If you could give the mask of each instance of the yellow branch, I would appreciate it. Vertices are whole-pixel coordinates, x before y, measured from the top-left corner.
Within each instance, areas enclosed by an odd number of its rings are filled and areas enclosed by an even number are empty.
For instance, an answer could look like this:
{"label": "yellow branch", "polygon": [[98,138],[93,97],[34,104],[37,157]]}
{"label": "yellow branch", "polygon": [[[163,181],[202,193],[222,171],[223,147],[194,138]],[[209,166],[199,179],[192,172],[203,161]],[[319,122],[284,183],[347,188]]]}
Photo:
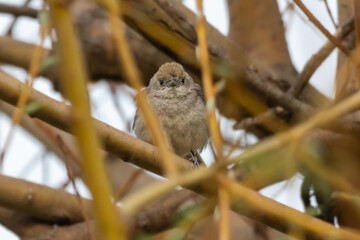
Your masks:
{"label": "yellow branch", "polygon": [[202,78],[206,100],[208,121],[210,130],[211,138],[216,150],[218,156],[218,160],[223,160],[223,145],[222,138],[219,125],[216,118],[216,114],[215,110],[216,104],[215,100],[216,98],[215,93],[216,95],[215,89],[212,82],[212,73],[211,75],[209,56],[208,47],[206,37],[206,31],[205,27],[206,25],[205,18],[203,14],[202,0],[197,0],[198,15],[197,20],[197,26],[198,46],[200,49],[200,54],[199,58],[202,72]]}
{"label": "yellow branch", "polygon": [[[123,208],[125,213],[129,215],[133,215],[137,213],[141,208],[150,203],[156,199],[171,191],[178,186],[188,186],[196,184],[203,180],[208,179],[215,174],[216,170],[215,166],[210,168],[199,168],[193,171],[176,176],[167,181],[159,182],[147,187],[140,191],[134,193],[125,198],[123,202]],[[209,186],[210,189],[214,186]]]}
{"label": "yellow branch", "polygon": [[34,78],[36,77],[39,71],[39,67],[41,59],[43,56],[43,44],[48,31],[49,26],[45,25],[46,26],[40,26],[40,43],[36,47],[32,56],[26,79],[25,86],[22,91],[19,98],[15,111],[12,117],[12,125],[6,139],[0,155],[0,168],[2,167],[3,161],[5,154],[7,148],[8,148],[14,133],[15,126],[19,124],[20,120],[25,108],[30,92],[32,88]]}
{"label": "yellow branch", "polygon": [[229,224],[230,216],[230,203],[229,196],[227,192],[224,187],[219,187],[218,190],[219,206],[220,210],[219,229],[219,240],[228,240],[230,235],[229,230],[230,222]]}
{"label": "yellow branch", "polygon": [[111,192],[109,184],[106,178],[104,164],[99,149],[99,144],[92,119],[90,115],[90,107],[86,84],[87,79],[85,67],[80,48],[70,17],[69,13],[63,5],[56,1],[49,1],[53,21],[57,35],[58,43],[58,51],[60,58],[60,67],[63,87],[67,97],[69,98],[72,104],[72,130],[78,139],[79,147],[83,160],[84,177],[88,185],[93,197],[94,208],[98,221],[97,221],[102,238],[108,240],[125,239],[125,230],[118,218],[115,206],[111,201]]}

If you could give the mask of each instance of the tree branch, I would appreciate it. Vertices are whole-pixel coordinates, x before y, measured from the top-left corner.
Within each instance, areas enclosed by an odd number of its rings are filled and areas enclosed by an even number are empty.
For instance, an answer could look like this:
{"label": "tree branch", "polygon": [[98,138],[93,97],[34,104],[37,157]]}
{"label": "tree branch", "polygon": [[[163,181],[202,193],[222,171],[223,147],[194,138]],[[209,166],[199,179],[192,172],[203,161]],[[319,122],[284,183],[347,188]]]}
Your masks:
{"label": "tree branch", "polygon": [[[86,223],[82,222],[70,225],[60,225],[56,226],[44,222],[38,221],[24,214],[1,207],[0,208],[0,223],[20,237],[22,239],[43,240],[47,239],[56,240],[89,240],[90,236]],[[95,227],[94,220],[89,223]]]}
{"label": "tree branch", "polygon": [[320,22],[306,7],[302,2],[301,0],[294,0],[294,1],[296,4],[304,13],[309,19],[331,42],[343,52],[347,55],[350,55],[350,50],[346,47],[337,39],[323,26]]}
{"label": "tree branch", "polygon": [[[75,196],[68,193],[63,190],[56,190],[49,187],[43,186],[23,180],[18,179],[1,175],[0,176],[0,205],[11,209],[15,209],[34,217],[47,221],[57,223],[74,223],[83,221],[83,216],[78,201]],[[92,215],[90,209],[90,200],[83,199],[83,204],[86,211]]]}
{"label": "tree branch", "polygon": [[[318,52],[311,57],[308,61],[292,86],[289,90],[289,94],[296,97],[299,95],[314,73],[323,62],[331,53],[335,49],[335,45],[330,41],[328,41],[320,48]],[[354,19],[352,18],[339,28],[335,34],[335,37],[340,41],[347,37],[354,29]]]}
{"label": "tree branch", "polygon": [[18,6],[4,4],[0,4],[0,12],[3,13],[7,13],[16,16],[25,16],[33,18],[37,18],[38,12],[38,10],[25,6],[18,7]]}

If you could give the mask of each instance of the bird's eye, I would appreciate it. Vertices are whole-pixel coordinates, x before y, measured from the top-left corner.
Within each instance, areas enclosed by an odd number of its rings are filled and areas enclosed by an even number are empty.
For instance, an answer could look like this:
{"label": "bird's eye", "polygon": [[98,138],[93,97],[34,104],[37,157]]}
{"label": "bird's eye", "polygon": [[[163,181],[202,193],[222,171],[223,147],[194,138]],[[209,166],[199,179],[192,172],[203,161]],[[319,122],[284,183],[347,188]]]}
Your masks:
{"label": "bird's eye", "polygon": [[181,80],[182,84],[186,83],[185,82],[185,79],[183,77]]}
{"label": "bird's eye", "polygon": [[159,82],[161,86],[165,83],[163,82],[165,81],[161,80]]}

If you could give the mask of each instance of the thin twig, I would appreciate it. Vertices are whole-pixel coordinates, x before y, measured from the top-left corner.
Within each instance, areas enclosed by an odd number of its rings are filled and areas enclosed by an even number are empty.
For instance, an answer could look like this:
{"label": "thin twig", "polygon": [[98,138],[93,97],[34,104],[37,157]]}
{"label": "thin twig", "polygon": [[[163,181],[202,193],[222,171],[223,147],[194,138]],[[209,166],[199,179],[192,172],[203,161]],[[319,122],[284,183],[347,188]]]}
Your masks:
{"label": "thin twig", "polygon": [[304,13],[309,19],[325,36],[337,47],[348,56],[351,54],[351,51],[346,47],[337,39],[323,26],[320,22],[309,10],[303,3],[301,0],[293,0],[296,4]]}
{"label": "thin twig", "polygon": [[335,28],[339,27],[338,26],[336,23],[330,8],[328,4],[328,1],[327,0],[323,0],[327,11],[330,18]]}
{"label": "thin twig", "polygon": [[237,148],[241,143],[241,137],[235,141],[236,142],[232,144],[230,149],[226,155],[225,155],[224,159],[228,159],[231,155]]}
{"label": "thin twig", "polygon": [[142,169],[138,169],[133,173],[127,181],[118,192],[115,197],[115,202],[117,202],[127,193],[130,188],[135,182],[142,173],[144,173],[144,170]]}
{"label": "thin twig", "polygon": [[216,150],[215,159],[222,161],[223,159],[223,144],[219,124],[216,118],[216,114],[215,110],[216,106],[216,93],[215,89],[213,85],[212,74],[211,74],[209,57],[208,46],[206,36],[206,22],[205,17],[203,11],[203,5],[202,0],[197,0],[197,8],[198,12],[197,21],[197,28],[198,46],[200,49],[200,54],[199,58],[201,66],[202,76],[202,80],[204,88],[207,109],[208,123],[209,125],[211,138]]}
{"label": "thin twig", "polygon": [[75,192],[76,197],[80,207],[82,214],[84,217],[90,236],[91,240],[95,240],[96,239],[93,227],[90,223],[90,220],[83,202],[83,200],[79,193],[78,189],[77,189],[74,176],[70,166],[70,162],[68,149],[60,136],[57,136],[56,140],[57,140],[58,145],[64,155],[64,159],[65,165],[67,172],[68,177],[72,185]]}
{"label": "thin twig", "polygon": [[119,101],[117,99],[117,95],[116,88],[114,84],[109,83],[109,85],[111,93],[111,98],[118,113],[123,123],[124,122],[126,124],[128,132],[131,132],[131,125],[129,121],[127,121],[125,117],[126,115],[123,108],[120,105]]}
{"label": "thin twig", "polygon": [[40,38],[40,43],[37,45],[31,61],[25,83],[25,87],[22,91],[19,98],[15,111],[12,117],[12,123],[11,128],[7,136],[3,147],[0,154],[0,170],[2,167],[5,156],[6,151],[8,148],[14,134],[15,126],[19,124],[20,120],[25,108],[30,92],[32,88],[34,78],[35,78],[39,71],[40,62],[42,57],[44,40],[49,30],[49,25],[42,25],[39,30]]}
{"label": "thin twig", "polygon": [[265,127],[272,132],[275,133],[281,132],[289,129],[290,127],[280,116],[287,112],[281,107],[276,107],[267,110],[259,115],[254,117],[244,118],[241,122],[237,123],[232,127],[235,129],[251,129],[252,127],[261,125]]}
{"label": "thin twig", "polygon": [[[33,119],[33,123],[34,122],[36,126],[38,126],[41,131],[45,133],[50,139],[53,142],[59,147],[57,139],[59,137],[57,133],[55,133],[51,127],[45,123],[37,119]],[[69,147],[67,144],[63,143],[62,148],[66,148],[67,155],[72,161],[76,163],[77,166],[81,166],[81,161],[76,155]],[[80,173],[78,170],[75,174],[76,177],[80,175]],[[63,153],[64,151],[60,149]],[[74,171],[73,169],[73,173],[74,175]]]}
{"label": "thin twig", "polygon": [[[335,46],[330,40],[324,44],[317,53],[312,56],[307,62],[302,71],[298,76],[296,80],[291,87],[288,92],[292,96],[296,97],[300,95],[301,92],[304,88],[314,73],[323,62],[331,53],[334,50]],[[340,42],[354,30],[354,19],[351,17],[345,24],[340,27],[335,34],[335,36]]]}

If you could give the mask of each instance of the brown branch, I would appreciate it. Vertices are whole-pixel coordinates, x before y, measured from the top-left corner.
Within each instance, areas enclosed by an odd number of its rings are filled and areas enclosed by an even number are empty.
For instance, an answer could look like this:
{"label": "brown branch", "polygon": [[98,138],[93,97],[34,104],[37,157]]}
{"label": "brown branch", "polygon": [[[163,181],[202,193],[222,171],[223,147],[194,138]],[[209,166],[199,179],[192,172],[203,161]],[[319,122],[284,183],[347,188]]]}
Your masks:
{"label": "brown branch", "polygon": [[320,22],[308,9],[302,2],[301,0],[293,0],[296,4],[304,13],[309,19],[331,42],[343,52],[347,55],[351,55],[351,51],[346,47],[335,37],[323,26]]}
{"label": "brown branch", "polygon": [[323,0],[327,11],[332,23],[333,23],[334,27],[336,28],[338,27],[336,23],[330,8],[328,4],[328,1],[327,0]]}
{"label": "brown branch", "polygon": [[[0,206],[15,210],[49,223],[63,224],[76,223],[84,220],[84,215],[79,204],[78,197],[58,189],[53,189],[49,187],[10,177],[0,175]],[[136,215],[129,220],[129,228],[133,231],[144,230],[152,232],[157,232],[168,227],[174,214],[193,206],[204,199],[201,196],[188,190],[175,191],[153,203],[146,207]],[[84,198],[80,198],[86,214],[93,218],[91,207],[92,202]],[[0,215],[0,222],[6,224],[9,219],[2,219]],[[87,228],[85,223],[83,228]]]}
{"label": "brown branch", "polygon": [[[83,215],[76,196],[70,194],[62,190],[56,190],[49,187],[43,186],[23,180],[18,179],[1,175],[0,176],[0,205],[11,209],[15,209],[29,215],[46,221],[60,223],[67,223],[69,222],[74,223],[83,221]],[[83,199],[84,207],[89,214],[90,212],[90,200]]]}
{"label": "brown branch", "polygon": [[[70,225],[57,225],[56,227],[52,224],[40,221],[28,216],[28,215],[0,207],[0,223],[5,227],[13,232],[17,235],[22,239],[42,240],[46,239],[57,240],[89,240],[90,238],[86,224],[82,222]],[[95,228],[94,220],[89,223]],[[95,239],[99,239],[98,237]]]}
{"label": "brown branch", "polygon": [[312,107],[286,94],[278,88],[269,82],[267,84],[262,77],[255,71],[248,70],[246,73],[251,82],[247,83],[252,87],[255,88],[267,99],[278,106],[281,106],[290,111],[294,113],[298,112],[297,117],[304,119],[308,118],[310,116],[315,113],[315,109]]}
{"label": "brown branch", "polygon": [[15,16],[25,16],[33,18],[36,18],[38,14],[38,10],[25,6],[21,7],[10,5],[4,4],[0,4],[0,12],[2,13],[6,13],[11,14]]}
{"label": "brown branch", "polygon": [[161,198],[154,203],[149,205],[144,209],[137,213],[135,217],[135,223],[134,225],[135,229],[140,229],[145,230],[151,232],[158,232],[171,225],[174,215],[174,213],[178,213],[194,206],[201,203],[204,199],[203,197],[191,191],[185,190],[175,191]]}
{"label": "brown branch", "polygon": [[[330,41],[328,41],[322,46],[318,52],[311,57],[303,68],[302,72],[300,73],[290,89],[289,90],[289,94],[296,97],[299,95],[314,73],[317,69],[323,62],[331,53],[336,46]],[[335,34],[335,37],[340,41],[347,37],[354,29],[354,19],[352,18],[339,28]]]}
{"label": "brown branch", "polygon": [[[0,37],[0,62],[5,63],[27,69],[29,68],[34,50],[35,52],[36,45],[31,44],[16,40],[9,37]],[[43,70],[39,74],[55,81],[57,77],[56,67],[51,66]],[[45,59],[50,56],[50,50],[43,48],[43,55],[42,59]]]}
{"label": "brown branch", "polygon": [[[19,16],[14,16],[14,18],[10,24],[8,28],[8,30],[7,30],[5,35],[8,36],[10,36],[12,33],[14,27],[17,21],[18,17]],[[28,6],[31,1],[32,0],[26,0],[24,4],[23,3],[23,7],[28,7]]]}
{"label": "brown branch", "polygon": [[[277,79],[290,79],[294,78],[296,71],[291,61],[285,37],[285,30],[281,20],[278,4],[276,0],[270,0],[266,1],[258,0],[247,1],[227,0],[229,13],[229,29],[228,38],[252,57],[261,60],[261,63],[268,67],[271,71],[275,73]],[[243,37],[245,33],[247,37]]]}

